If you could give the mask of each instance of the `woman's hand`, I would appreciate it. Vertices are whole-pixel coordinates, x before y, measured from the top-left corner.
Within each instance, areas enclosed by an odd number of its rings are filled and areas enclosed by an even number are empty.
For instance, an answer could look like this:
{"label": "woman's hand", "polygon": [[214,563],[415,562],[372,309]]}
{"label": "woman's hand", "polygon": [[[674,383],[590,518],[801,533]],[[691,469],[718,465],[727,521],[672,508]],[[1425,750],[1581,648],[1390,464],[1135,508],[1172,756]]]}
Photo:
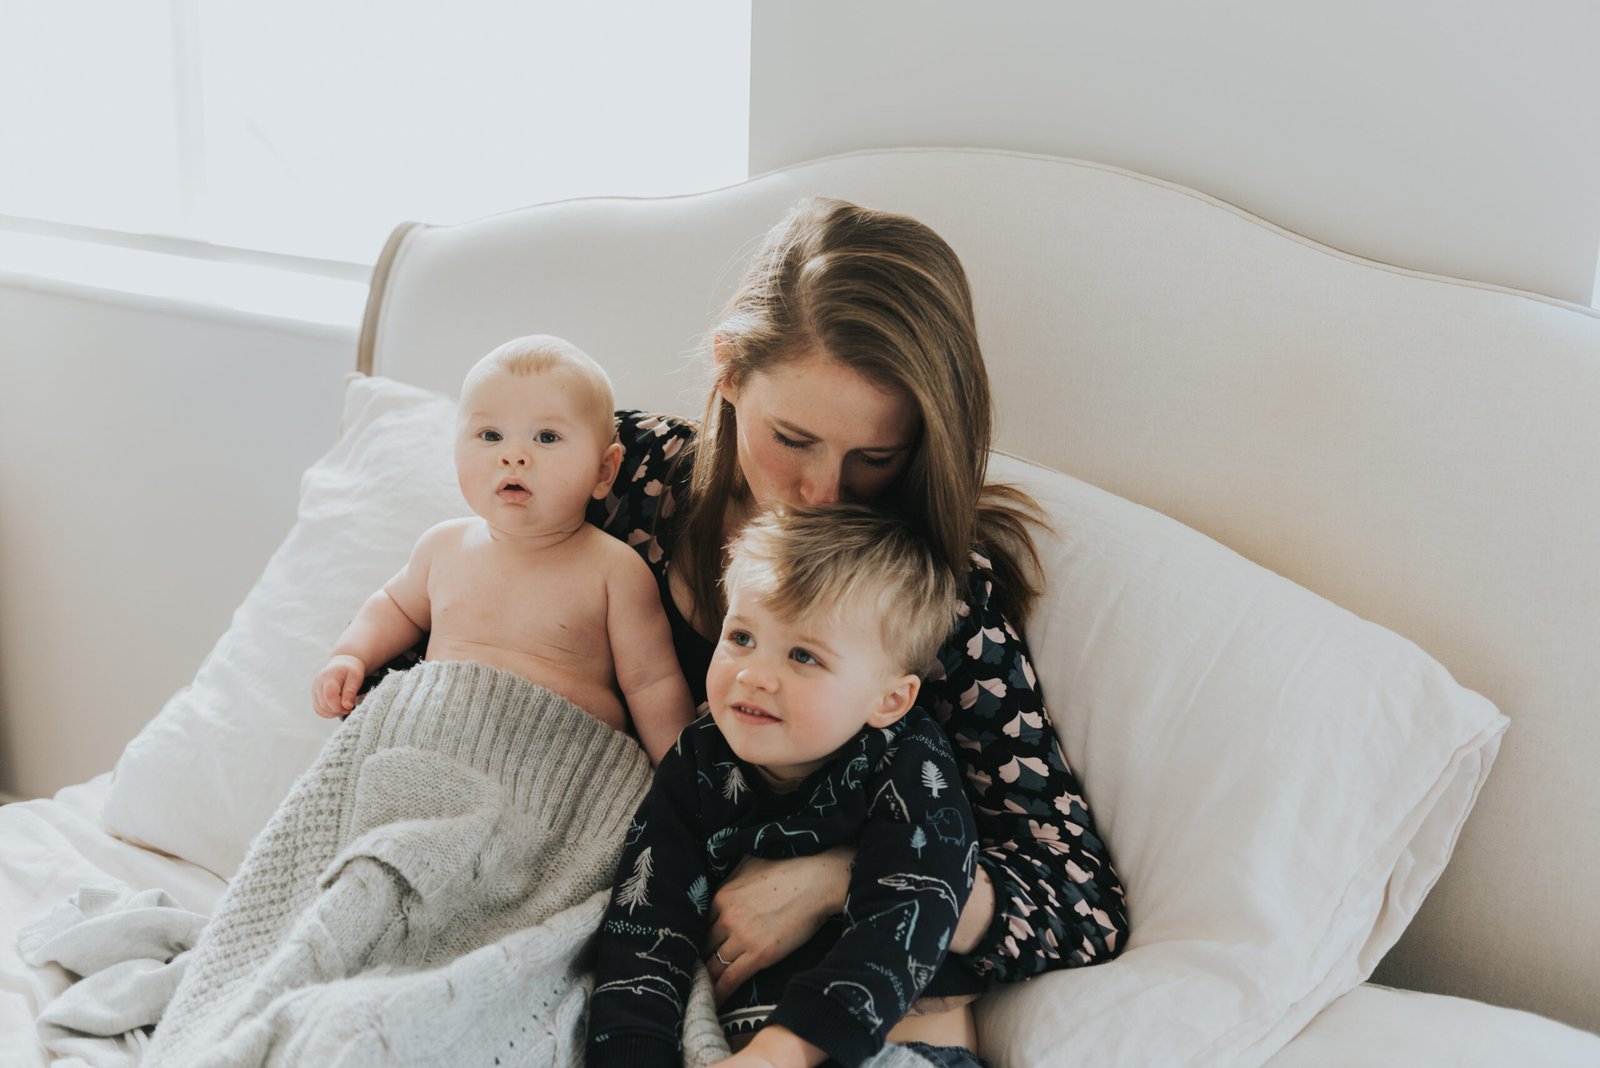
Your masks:
{"label": "woman's hand", "polygon": [[713,896],[709,914],[710,924],[705,948],[707,969],[714,982],[715,1000],[720,1004],[747,979],[785,957],[809,940],[829,917],[843,911],[854,853],[849,847],[839,847],[817,855],[780,860],[747,857]]}

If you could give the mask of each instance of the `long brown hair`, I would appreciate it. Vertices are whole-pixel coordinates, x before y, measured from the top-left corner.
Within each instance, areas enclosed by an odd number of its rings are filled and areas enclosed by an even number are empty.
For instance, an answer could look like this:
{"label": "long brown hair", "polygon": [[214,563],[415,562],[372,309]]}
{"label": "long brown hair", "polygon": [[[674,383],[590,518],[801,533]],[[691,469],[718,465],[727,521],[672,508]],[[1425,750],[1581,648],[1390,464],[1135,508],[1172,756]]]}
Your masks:
{"label": "long brown hair", "polygon": [[919,445],[899,478],[879,503],[909,521],[964,587],[972,550],[981,542],[997,576],[995,597],[1020,623],[1038,596],[1039,558],[1027,524],[1041,521],[1037,503],[1014,486],[985,484],[992,428],[992,405],[966,275],[955,253],[937,233],[915,219],[821,197],[802,200],[765,236],[714,334],[720,356],[700,435],[680,461],[692,464],[686,500],[679,503],[678,552],[674,555],[703,618],[720,619],[725,607],[721,587],[726,509],[745,489],[738,463],[736,409],[716,389],[818,350],[877,384],[904,391],[922,416]]}

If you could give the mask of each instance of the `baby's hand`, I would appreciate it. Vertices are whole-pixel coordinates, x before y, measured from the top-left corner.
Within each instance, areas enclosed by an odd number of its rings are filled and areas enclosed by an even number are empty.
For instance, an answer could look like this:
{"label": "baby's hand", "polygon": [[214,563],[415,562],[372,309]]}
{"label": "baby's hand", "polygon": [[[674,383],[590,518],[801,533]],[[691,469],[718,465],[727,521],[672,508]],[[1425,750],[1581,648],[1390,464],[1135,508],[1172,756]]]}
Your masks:
{"label": "baby's hand", "polygon": [[314,709],[318,715],[329,718],[342,717],[355,709],[357,695],[366,673],[364,664],[354,656],[342,654],[332,657],[327,665],[315,676],[312,686]]}

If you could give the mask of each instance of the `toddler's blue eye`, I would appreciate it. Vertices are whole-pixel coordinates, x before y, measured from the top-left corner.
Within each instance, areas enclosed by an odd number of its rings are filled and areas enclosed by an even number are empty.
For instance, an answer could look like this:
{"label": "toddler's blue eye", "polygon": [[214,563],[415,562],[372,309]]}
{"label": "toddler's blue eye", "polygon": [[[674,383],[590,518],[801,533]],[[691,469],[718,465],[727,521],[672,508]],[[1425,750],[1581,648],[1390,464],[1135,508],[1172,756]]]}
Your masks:
{"label": "toddler's blue eye", "polygon": [[740,647],[750,647],[754,645],[754,639],[747,631],[741,630],[735,630],[729,632],[727,636],[727,640]]}
{"label": "toddler's blue eye", "polygon": [[804,648],[796,647],[790,653],[791,658],[802,665],[819,665],[820,661],[812,654]]}
{"label": "toddler's blue eye", "polygon": [[482,440],[488,443],[496,443],[502,440],[502,436],[498,431],[492,430],[484,430],[479,433],[478,437]]}
{"label": "toddler's blue eye", "polygon": [[538,433],[536,440],[542,444],[552,444],[561,440],[560,435],[553,431],[549,430],[545,430]]}

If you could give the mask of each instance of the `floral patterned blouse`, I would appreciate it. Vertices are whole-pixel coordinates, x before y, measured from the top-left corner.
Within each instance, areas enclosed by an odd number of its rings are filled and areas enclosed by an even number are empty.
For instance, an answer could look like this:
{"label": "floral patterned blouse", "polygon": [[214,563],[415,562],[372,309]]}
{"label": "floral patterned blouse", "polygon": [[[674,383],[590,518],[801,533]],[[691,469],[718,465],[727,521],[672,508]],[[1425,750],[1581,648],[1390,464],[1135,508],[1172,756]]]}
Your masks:
{"label": "floral patterned blouse", "polygon": [[[981,844],[979,860],[993,883],[997,903],[991,928],[964,962],[978,973],[1002,980],[1022,979],[1052,968],[1104,962],[1121,950],[1128,930],[1124,892],[1075,776],[1064,761],[1022,638],[991,601],[994,577],[986,558],[974,551],[969,587],[956,627],[940,651],[938,668],[923,681],[922,701],[947,732],[963,770]],[[617,435],[625,453],[610,495],[591,505],[588,520],[636,548],[657,577],[681,661],[697,701],[704,698],[704,674],[714,644],[694,632],[676,609],[665,580],[674,544],[674,495],[686,483],[688,466],[672,462],[694,438],[696,425],[673,417],[621,410]]]}

